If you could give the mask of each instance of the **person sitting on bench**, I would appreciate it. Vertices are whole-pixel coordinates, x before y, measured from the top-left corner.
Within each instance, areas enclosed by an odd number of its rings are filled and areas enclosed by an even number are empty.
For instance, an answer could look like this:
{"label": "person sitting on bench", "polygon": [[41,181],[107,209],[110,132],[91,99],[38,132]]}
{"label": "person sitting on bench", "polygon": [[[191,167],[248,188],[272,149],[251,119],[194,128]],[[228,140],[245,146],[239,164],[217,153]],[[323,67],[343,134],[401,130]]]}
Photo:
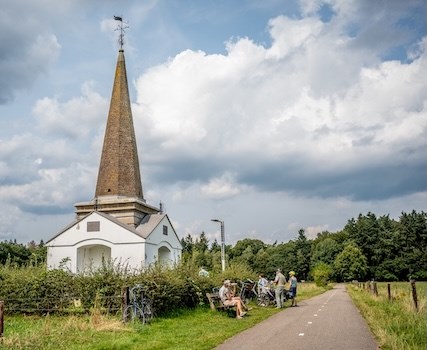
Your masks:
{"label": "person sitting on bench", "polygon": [[236,318],[241,320],[246,313],[246,312],[243,311],[244,307],[246,310],[246,307],[240,298],[241,297],[236,297],[230,288],[230,284],[231,284],[230,280],[225,280],[222,287],[220,288],[219,292],[219,296],[222,302],[225,306],[235,306],[236,308]]}

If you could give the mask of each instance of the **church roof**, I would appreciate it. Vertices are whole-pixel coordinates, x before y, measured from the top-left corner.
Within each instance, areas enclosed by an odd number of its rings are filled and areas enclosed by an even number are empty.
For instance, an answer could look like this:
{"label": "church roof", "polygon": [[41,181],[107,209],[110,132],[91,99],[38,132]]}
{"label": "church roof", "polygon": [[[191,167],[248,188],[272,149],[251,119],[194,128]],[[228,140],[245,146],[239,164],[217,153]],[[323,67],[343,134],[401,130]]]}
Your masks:
{"label": "church roof", "polygon": [[152,231],[157,227],[166,215],[167,214],[151,214],[153,215],[148,215],[144,217],[140,224],[136,229],[136,230],[141,237],[146,238],[147,238]]}
{"label": "church roof", "polygon": [[102,212],[97,211],[93,211],[85,216],[79,219],[74,221],[65,227],[59,232],[46,242],[46,244],[53,240],[60,235],[86,218],[95,213],[114,223],[127,230],[145,239],[150,235],[165,217],[170,221],[166,214],[156,214],[148,215],[144,218],[139,226],[135,228],[122,222],[113,216]]}
{"label": "church roof", "polygon": [[124,54],[123,50],[120,50],[118,56],[113,87],[102,152],[95,195],[95,197],[106,196],[135,197],[143,200],[143,192],[140,173],[136,141],[131,108],[128,86]]}

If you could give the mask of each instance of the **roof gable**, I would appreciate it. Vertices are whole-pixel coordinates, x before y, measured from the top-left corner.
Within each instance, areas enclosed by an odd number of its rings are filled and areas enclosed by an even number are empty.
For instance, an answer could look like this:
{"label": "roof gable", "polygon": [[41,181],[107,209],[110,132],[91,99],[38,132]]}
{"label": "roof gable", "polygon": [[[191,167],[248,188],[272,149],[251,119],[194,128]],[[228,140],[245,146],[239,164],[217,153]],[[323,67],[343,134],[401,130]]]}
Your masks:
{"label": "roof gable", "polygon": [[110,221],[124,229],[146,240],[150,235],[162,222],[162,221],[167,220],[170,226],[172,227],[175,238],[180,242],[175,230],[167,214],[156,214],[146,215],[143,219],[138,227],[134,228],[131,226],[123,223],[116,218],[108,214],[101,212],[96,211],[92,211],[92,212],[78,220],[74,221],[70,224],[65,227],[59,232],[46,242],[46,246],[52,241],[67,231],[74,226],[83,221],[90,218],[92,216],[100,216]]}
{"label": "roof gable", "polygon": [[74,221],[65,227],[45,243],[47,244],[62,234],[70,229],[70,228],[87,219],[91,216],[95,216],[98,215],[104,218],[125,229],[143,238],[133,227],[125,224],[121,222],[117,219],[111,215],[96,211],[92,211],[92,212],[85,216],[80,219]]}

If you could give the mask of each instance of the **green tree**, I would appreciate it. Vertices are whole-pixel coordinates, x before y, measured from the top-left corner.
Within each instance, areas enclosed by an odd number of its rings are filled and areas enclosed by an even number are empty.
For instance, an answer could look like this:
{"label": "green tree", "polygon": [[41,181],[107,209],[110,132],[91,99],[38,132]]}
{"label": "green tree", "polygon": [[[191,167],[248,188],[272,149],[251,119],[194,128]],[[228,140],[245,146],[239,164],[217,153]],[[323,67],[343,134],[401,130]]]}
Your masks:
{"label": "green tree", "polygon": [[191,261],[192,257],[193,250],[194,248],[194,244],[192,236],[189,233],[186,237],[181,239],[182,251],[182,260],[185,262]]}
{"label": "green tree", "polygon": [[251,246],[247,246],[247,248],[238,256],[233,259],[233,262],[235,262],[247,265],[248,266],[252,269],[255,264],[255,256],[253,253],[252,248]]}
{"label": "green tree", "polygon": [[307,280],[310,269],[311,249],[311,241],[307,240],[304,229],[300,229],[298,233],[298,237],[295,242],[296,254],[296,265],[293,269],[297,271],[297,273],[301,280]]}
{"label": "green tree", "polygon": [[404,279],[413,278],[427,280],[427,274],[427,213],[425,212],[417,213],[415,210],[410,213],[401,213],[399,224],[399,234],[398,238],[400,244],[399,259],[402,266],[400,279]]}
{"label": "green tree", "polygon": [[7,263],[18,266],[23,266],[29,263],[31,256],[31,252],[25,245],[18,243],[14,239],[14,241],[10,240],[9,242],[0,242],[0,264],[5,264]]}
{"label": "green tree", "polygon": [[343,251],[337,255],[333,265],[335,274],[339,280],[346,281],[357,280],[365,278],[367,271],[368,267],[366,258],[363,254],[360,248],[355,243],[351,242],[347,245],[346,245]]}
{"label": "green tree", "polygon": [[192,236],[189,233],[186,237],[181,239],[182,250],[184,254],[186,252],[191,254],[193,250],[194,246],[194,244]]}
{"label": "green tree", "polygon": [[376,255],[379,251],[380,245],[379,245],[381,233],[381,228],[374,213],[369,212],[365,215],[359,214],[357,220],[350,219],[344,229],[349,235],[349,239],[355,242],[367,259],[368,269],[368,278],[375,277],[377,263],[379,259]]}
{"label": "green tree", "polygon": [[194,249],[199,251],[200,252],[204,252],[208,250],[209,246],[209,241],[205,233],[203,231],[198,239],[197,237],[194,244]]}
{"label": "green tree", "polygon": [[332,238],[329,237],[324,239],[313,247],[313,250],[311,258],[311,265],[314,266],[321,262],[325,263],[329,265],[332,265],[337,255],[341,250],[340,245]]}
{"label": "green tree", "polygon": [[230,253],[230,257],[233,258],[241,256],[247,249],[249,247],[250,247],[253,254],[257,254],[258,251],[265,248],[265,245],[261,240],[257,239],[251,239],[247,238],[242,240],[237,241],[236,245],[233,247]]}
{"label": "green tree", "polygon": [[328,283],[332,275],[333,271],[331,267],[327,264],[323,262],[318,262],[311,272],[311,275],[317,286],[326,286]]}
{"label": "green tree", "polygon": [[269,255],[267,251],[267,249],[260,249],[256,254],[254,258],[253,270],[259,274],[259,273],[263,273],[265,274],[267,270],[267,266],[269,259]]}
{"label": "green tree", "polygon": [[218,239],[214,239],[214,240],[211,245],[210,251],[212,252],[216,252],[221,251],[221,247],[217,240]]}

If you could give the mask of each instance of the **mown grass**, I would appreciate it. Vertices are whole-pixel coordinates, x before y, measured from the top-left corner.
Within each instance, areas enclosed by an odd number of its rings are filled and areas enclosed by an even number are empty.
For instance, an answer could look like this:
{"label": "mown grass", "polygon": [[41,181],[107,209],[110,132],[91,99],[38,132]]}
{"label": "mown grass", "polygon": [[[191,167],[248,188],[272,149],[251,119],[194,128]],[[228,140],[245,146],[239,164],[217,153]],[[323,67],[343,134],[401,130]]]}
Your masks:
{"label": "mown grass", "polygon": [[381,349],[386,350],[400,350],[404,349],[413,350],[427,350],[426,304],[427,282],[416,282],[417,289],[419,312],[415,310],[414,304],[411,292],[411,287],[409,282],[397,282],[391,284],[391,293],[392,299],[388,301],[387,283],[377,283],[378,293],[377,297],[365,289],[360,288],[355,285],[348,285],[347,289],[354,302],[361,312],[367,321],[371,329],[380,342]]}
{"label": "mown grass", "polygon": [[[178,350],[183,349],[211,349],[228,338],[256,324],[278,312],[279,311],[271,307],[261,307],[251,304],[253,308],[243,320],[237,320],[224,312],[211,311],[207,306],[194,309],[181,310],[172,312],[167,316],[155,319],[148,327],[135,324],[123,324],[118,316],[105,316],[95,312],[87,316],[5,316],[5,332],[3,343],[0,348],[15,349],[91,349],[96,350],[117,349],[140,349],[149,350],[172,349]],[[317,287],[313,284],[307,283],[299,285],[299,300],[303,300],[322,293],[328,288]],[[290,306],[288,301],[286,306]]]}

